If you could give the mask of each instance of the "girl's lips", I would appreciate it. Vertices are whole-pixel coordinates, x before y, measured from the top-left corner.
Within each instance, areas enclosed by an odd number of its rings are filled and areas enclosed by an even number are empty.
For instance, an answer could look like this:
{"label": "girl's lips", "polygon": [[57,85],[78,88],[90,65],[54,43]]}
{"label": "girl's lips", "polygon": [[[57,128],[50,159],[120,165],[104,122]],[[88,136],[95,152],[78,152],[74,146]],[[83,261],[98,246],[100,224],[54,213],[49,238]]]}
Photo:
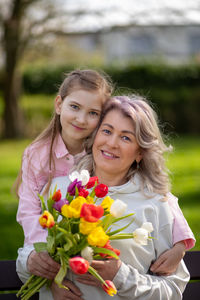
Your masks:
{"label": "girl's lips", "polygon": [[114,154],[108,151],[102,150],[101,151],[102,155],[107,158],[110,159],[115,159],[120,157],[118,156],[117,156]]}
{"label": "girl's lips", "polygon": [[80,130],[81,131],[85,129],[86,128],[82,128],[77,126],[73,124],[72,125],[76,130]]}

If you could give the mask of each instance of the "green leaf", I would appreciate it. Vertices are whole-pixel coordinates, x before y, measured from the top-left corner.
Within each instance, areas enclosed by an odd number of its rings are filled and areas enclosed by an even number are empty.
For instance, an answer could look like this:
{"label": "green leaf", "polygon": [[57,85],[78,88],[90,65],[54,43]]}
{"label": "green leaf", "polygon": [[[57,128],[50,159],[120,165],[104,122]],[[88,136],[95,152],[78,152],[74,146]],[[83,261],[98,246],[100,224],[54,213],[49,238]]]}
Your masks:
{"label": "green leaf", "polygon": [[124,216],[117,218],[114,219],[112,223],[113,224],[119,221],[134,215],[134,213],[129,213],[131,214],[128,214]]}
{"label": "green leaf", "polygon": [[71,240],[67,238],[66,240],[68,241],[64,244],[64,246],[63,247],[65,251],[67,251],[74,246],[73,245],[73,244]]}
{"label": "green leaf", "polygon": [[61,266],[59,271],[56,276],[54,280],[58,285],[60,288],[64,288],[68,290],[68,288],[66,286],[62,285],[62,282],[65,276],[66,276],[67,270],[67,265],[65,261],[64,255],[62,254],[62,250],[59,254],[60,254],[60,258]]}
{"label": "green leaf", "polygon": [[47,251],[47,243],[45,242],[38,242],[33,244],[36,251],[37,252]]}
{"label": "green leaf", "polygon": [[106,216],[102,219],[101,224],[104,230],[105,232],[113,222],[113,220],[116,218],[114,217],[110,214]]}
{"label": "green leaf", "polygon": [[46,209],[47,210],[45,203],[45,200],[43,196],[39,194],[38,195],[38,196],[41,202],[42,211],[43,213]]}
{"label": "green leaf", "polygon": [[120,233],[122,234],[113,235],[109,237],[109,240],[113,240],[124,239],[129,239],[133,238],[133,233]]}
{"label": "green leaf", "polygon": [[118,260],[119,258],[114,251],[104,248],[97,247],[93,247],[94,253],[103,253],[113,257]]}
{"label": "green leaf", "polygon": [[96,278],[103,284],[105,284],[105,281],[104,280],[96,270],[90,266],[89,265],[88,272],[94,276]]}
{"label": "green leaf", "polygon": [[115,235],[115,234],[120,232],[126,229],[127,228],[133,223],[134,219],[132,219],[128,224],[123,227],[120,228],[114,231],[110,232],[106,232],[106,234],[110,236]]}
{"label": "green leaf", "polygon": [[52,255],[53,253],[54,255],[55,249],[55,238],[52,236],[48,236],[47,239],[47,249],[48,253]]}
{"label": "green leaf", "polygon": [[75,197],[76,199],[79,195],[79,191],[76,185],[75,188]]}

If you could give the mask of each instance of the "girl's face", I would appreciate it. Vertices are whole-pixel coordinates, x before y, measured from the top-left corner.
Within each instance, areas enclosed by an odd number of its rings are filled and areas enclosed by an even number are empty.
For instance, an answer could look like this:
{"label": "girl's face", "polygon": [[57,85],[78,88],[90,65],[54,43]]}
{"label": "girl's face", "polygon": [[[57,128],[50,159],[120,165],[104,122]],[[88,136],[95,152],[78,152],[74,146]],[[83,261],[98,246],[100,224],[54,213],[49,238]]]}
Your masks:
{"label": "girl's face", "polygon": [[62,128],[61,134],[64,141],[67,146],[71,146],[81,144],[84,140],[87,137],[93,132],[97,125],[100,117],[103,102],[102,97],[98,92],[92,92],[85,90],[76,90],[71,93],[62,101],[61,97],[58,95],[55,101],[55,105],[56,113],[60,115],[60,120]]}
{"label": "girl's face", "polygon": [[93,156],[96,167],[96,176],[102,177],[104,173],[111,178],[117,178],[121,180],[120,184],[122,184],[130,167],[135,160],[139,162],[141,159],[140,149],[135,137],[135,133],[133,124],[131,120],[127,117],[123,115],[120,111],[116,110],[111,110],[105,117],[98,131],[94,141],[93,148]]}

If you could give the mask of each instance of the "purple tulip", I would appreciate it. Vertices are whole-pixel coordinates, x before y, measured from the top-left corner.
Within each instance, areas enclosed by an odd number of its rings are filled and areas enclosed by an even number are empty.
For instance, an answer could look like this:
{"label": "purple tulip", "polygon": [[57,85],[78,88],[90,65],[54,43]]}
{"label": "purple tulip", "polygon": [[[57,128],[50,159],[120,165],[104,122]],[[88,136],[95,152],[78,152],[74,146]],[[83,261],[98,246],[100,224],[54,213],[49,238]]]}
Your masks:
{"label": "purple tulip", "polygon": [[66,199],[60,199],[60,200],[54,203],[53,208],[58,211],[61,212],[61,209],[63,205],[68,204],[69,204],[68,200]]}
{"label": "purple tulip", "polygon": [[76,191],[76,186],[79,191],[82,186],[82,182],[77,180],[76,178],[68,187],[67,192],[72,196],[74,196]]}

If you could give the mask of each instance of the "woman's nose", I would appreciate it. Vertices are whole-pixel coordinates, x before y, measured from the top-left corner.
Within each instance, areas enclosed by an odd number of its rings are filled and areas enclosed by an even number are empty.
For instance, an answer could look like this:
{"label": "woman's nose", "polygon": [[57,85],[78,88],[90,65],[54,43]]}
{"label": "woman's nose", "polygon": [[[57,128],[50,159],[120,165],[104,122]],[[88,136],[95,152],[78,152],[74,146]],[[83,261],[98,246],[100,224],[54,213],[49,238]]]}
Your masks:
{"label": "woman's nose", "polygon": [[107,143],[110,147],[115,148],[118,146],[117,137],[114,135],[112,135],[108,137]]}

